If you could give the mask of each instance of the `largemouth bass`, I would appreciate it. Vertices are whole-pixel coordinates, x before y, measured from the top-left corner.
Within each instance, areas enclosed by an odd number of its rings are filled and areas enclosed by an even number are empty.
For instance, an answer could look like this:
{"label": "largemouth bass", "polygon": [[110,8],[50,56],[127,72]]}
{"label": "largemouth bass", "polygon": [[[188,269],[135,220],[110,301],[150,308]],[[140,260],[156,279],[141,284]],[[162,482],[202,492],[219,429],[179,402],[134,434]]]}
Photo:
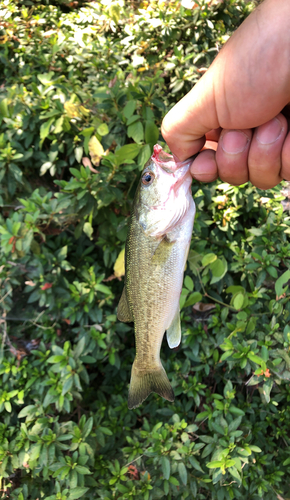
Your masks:
{"label": "largemouth bass", "polygon": [[173,403],[174,393],[160,359],[160,350],[164,332],[167,331],[167,340],[170,348],[176,348],[181,342],[181,333],[179,303],[183,280],[183,275],[191,240],[195,211],[195,206],[191,192],[191,176],[189,170],[193,158],[176,164],[172,155],[165,153],[159,145],[155,145],[153,155],[144,167],[133,204],[125,250],[125,286],[118,307],[117,315],[119,320],[125,322],[134,322],[136,345],[136,356],[132,367],[128,401],[128,409],[137,408],[153,391]]}

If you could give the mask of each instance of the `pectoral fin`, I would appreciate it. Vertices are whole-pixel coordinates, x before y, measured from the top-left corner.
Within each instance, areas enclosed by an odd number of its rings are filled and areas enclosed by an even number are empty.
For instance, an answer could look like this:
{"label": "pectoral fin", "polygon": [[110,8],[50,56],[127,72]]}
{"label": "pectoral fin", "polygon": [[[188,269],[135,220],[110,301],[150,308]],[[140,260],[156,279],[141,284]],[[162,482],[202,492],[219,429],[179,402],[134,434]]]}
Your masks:
{"label": "pectoral fin", "polygon": [[133,317],[129,307],[128,301],[127,299],[125,287],[124,287],[121,298],[118,305],[117,312],[117,317],[119,321],[126,322],[133,322]]}
{"label": "pectoral fin", "polygon": [[166,333],[167,339],[168,344],[171,349],[176,347],[180,344],[181,340],[181,330],[180,317],[179,304],[175,315],[171,324],[167,329]]}

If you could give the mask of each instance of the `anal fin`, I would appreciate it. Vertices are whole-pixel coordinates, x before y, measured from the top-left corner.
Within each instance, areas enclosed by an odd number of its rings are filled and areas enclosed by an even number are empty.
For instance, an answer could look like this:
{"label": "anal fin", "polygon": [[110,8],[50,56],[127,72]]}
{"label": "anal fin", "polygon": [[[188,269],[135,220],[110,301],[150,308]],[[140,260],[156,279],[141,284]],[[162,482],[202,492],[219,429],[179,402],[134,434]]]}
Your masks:
{"label": "anal fin", "polygon": [[166,332],[167,340],[168,344],[171,349],[178,347],[181,341],[181,333],[180,314],[179,305],[178,303],[178,307],[174,317],[171,324],[167,329]]}
{"label": "anal fin", "polygon": [[125,287],[124,286],[123,291],[118,305],[117,312],[117,317],[119,321],[126,322],[133,322],[133,317],[129,307],[128,301],[127,299]]}

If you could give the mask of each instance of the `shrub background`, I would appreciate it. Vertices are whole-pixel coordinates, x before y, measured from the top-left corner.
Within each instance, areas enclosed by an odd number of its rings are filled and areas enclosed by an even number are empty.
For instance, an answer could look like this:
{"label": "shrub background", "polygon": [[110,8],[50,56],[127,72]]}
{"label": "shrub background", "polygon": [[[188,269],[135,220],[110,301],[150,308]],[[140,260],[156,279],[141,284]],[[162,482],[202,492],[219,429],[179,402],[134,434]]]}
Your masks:
{"label": "shrub background", "polygon": [[171,352],[164,341],[161,356],[177,397],[173,405],[154,394],[134,412],[127,409],[127,391],[134,354],[133,326],[116,321],[116,308],[122,289],[122,258],[131,203],[139,175],[156,142],[165,145],[159,131],[163,114],[197,81],[230,35],[255,6],[250,2],[228,0],[189,2],[166,1],[136,2],[48,2],[4,0],[0,1],[0,295],[2,345],[0,364],[0,476],[2,497],[15,500],[130,499],[285,499],[289,496],[290,342],[288,282],[290,278],[289,216],[282,209],[280,187],[265,193],[246,184],[238,188],[218,181],[210,185],[192,184],[197,214],[181,300],[183,341],[179,349]]}

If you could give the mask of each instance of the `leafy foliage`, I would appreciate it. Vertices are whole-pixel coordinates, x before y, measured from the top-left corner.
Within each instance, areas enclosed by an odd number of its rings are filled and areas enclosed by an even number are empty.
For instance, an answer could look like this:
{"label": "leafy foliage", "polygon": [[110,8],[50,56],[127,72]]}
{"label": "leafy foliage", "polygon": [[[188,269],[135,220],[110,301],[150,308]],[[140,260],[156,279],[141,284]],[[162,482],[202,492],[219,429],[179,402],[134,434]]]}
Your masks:
{"label": "leafy foliage", "polygon": [[249,185],[234,187],[218,182],[206,186],[194,182],[193,193],[198,210],[181,298],[183,341],[178,353],[162,345],[162,358],[177,397],[173,405],[153,394],[138,410],[127,411],[127,390],[134,353],[133,327],[116,321],[116,308],[122,289],[122,259],[129,213],[140,170],[150,156],[154,142],[165,145],[159,132],[162,116],[199,78],[228,37],[253,8],[253,3],[229,0],[223,2],[151,1],[130,7],[124,2],[49,2],[1,0],[0,91],[0,295],[2,343],[0,361],[0,473],[2,493],[13,500],[45,498],[49,500],[125,499],[189,498],[226,500],[240,498],[272,500],[288,493],[290,484],[289,428],[290,330],[289,324],[290,220],[283,210],[279,188],[265,194]]}

